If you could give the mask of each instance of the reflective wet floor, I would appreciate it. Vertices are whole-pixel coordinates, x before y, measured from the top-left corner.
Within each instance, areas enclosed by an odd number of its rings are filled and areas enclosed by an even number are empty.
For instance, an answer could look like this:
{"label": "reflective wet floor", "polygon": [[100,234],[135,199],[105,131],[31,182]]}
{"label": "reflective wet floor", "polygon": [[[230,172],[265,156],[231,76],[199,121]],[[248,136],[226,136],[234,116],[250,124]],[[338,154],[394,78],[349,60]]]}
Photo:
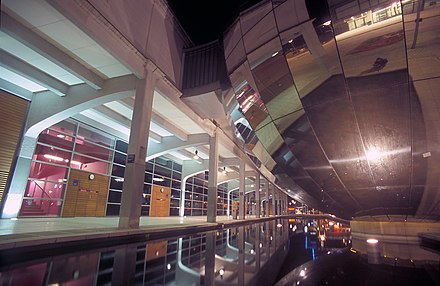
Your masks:
{"label": "reflective wet floor", "polygon": [[104,241],[89,247],[66,246],[62,249],[54,249],[50,251],[21,251],[2,253],[0,257],[0,285],[67,285],[71,286],[96,285],[278,285],[438,285],[438,269],[401,267],[389,265],[371,265],[362,257],[350,251],[351,241],[348,233],[340,233],[332,236],[326,227],[319,229],[320,222],[280,219],[276,219],[260,223],[228,228],[224,230],[190,234],[161,240],[126,242],[122,241],[119,245],[106,246]]}

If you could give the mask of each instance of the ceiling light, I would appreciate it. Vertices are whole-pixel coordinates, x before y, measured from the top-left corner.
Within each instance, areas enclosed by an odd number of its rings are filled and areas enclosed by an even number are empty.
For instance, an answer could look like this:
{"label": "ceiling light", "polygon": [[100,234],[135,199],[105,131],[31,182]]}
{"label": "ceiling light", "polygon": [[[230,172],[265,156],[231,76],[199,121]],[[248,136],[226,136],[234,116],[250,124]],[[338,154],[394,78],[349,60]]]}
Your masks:
{"label": "ceiling light", "polygon": [[223,169],[222,173],[225,174],[227,173],[226,168],[227,167],[223,167]]}
{"label": "ceiling light", "polygon": [[61,134],[60,134],[55,135],[59,138],[65,138],[65,135]]}
{"label": "ceiling light", "polygon": [[278,53],[278,51],[277,51],[273,53],[272,56],[273,57],[275,57]]}
{"label": "ceiling light", "polygon": [[194,160],[198,160],[200,157],[198,155],[198,151],[196,150],[195,149],[195,153],[193,157]]}
{"label": "ceiling light", "polygon": [[164,178],[160,177],[155,177],[154,176],[153,181],[159,182],[163,182],[164,180]]}

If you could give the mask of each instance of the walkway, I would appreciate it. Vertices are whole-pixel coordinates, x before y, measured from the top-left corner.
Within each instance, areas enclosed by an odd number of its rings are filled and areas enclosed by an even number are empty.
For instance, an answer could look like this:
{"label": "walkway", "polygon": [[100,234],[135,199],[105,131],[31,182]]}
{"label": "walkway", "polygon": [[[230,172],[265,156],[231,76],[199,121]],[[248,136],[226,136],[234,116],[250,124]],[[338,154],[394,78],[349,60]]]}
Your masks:
{"label": "walkway", "polygon": [[180,235],[187,234],[191,232],[200,232],[221,229],[227,226],[239,225],[272,219],[267,217],[258,219],[254,216],[247,217],[246,220],[235,220],[231,217],[223,216],[219,216],[216,223],[206,223],[206,216],[199,216],[195,217],[141,217],[140,225],[139,229],[119,229],[118,226],[119,217],[86,217],[64,218],[20,218],[15,220],[5,219],[0,219],[0,251],[10,250],[24,247],[29,248],[46,246],[51,248],[68,243],[70,245],[75,244],[79,245],[87,243],[92,243],[116,241],[125,240],[148,240]]}

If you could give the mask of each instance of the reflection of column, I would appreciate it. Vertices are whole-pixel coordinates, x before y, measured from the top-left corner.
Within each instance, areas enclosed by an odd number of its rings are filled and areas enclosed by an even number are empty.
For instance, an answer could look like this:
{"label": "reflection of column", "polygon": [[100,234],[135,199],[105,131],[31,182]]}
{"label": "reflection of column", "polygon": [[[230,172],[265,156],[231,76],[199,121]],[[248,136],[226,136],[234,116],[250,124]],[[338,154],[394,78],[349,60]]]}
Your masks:
{"label": "reflection of column", "polygon": [[[261,228],[261,224],[257,224],[256,227],[256,234],[255,241],[254,245],[256,253],[256,267],[257,273],[260,268],[260,255],[261,251],[260,246],[261,241],[260,240]],[[259,207],[259,204],[258,205]]]}
{"label": "reflection of column", "polygon": [[310,52],[317,61],[325,66],[326,62],[326,53],[318,37],[313,25],[312,21],[303,24],[302,27],[302,34],[305,41]]}
{"label": "reflection of column", "polygon": [[216,241],[215,232],[209,232],[206,236],[206,240],[205,261],[205,270],[204,285],[214,285],[215,281],[215,255]]}
{"label": "reflection of column", "polygon": [[256,188],[255,190],[255,194],[256,206],[255,204],[256,210],[256,217],[259,218],[260,218],[260,213],[261,209],[260,204],[260,175],[261,174],[257,173],[255,183]]}
{"label": "reflection of column", "polygon": [[208,189],[208,203],[207,218],[207,222],[216,222],[217,204],[217,189],[218,167],[218,137],[216,133],[214,133],[214,136],[209,138],[209,142],[210,146],[209,151],[209,166]]}
{"label": "reflection of column", "polygon": [[245,285],[244,277],[245,267],[245,263],[244,265],[245,259],[244,247],[245,245],[245,237],[244,233],[245,231],[243,226],[242,226],[238,228],[239,233],[238,234],[238,248],[239,252],[238,257],[238,285]]}
{"label": "reflection of column", "polygon": [[270,257],[270,223],[268,220],[265,224],[266,236],[265,234],[266,250],[266,261],[268,261]]}
{"label": "reflection of column", "polygon": [[31,167],[32,159],[34,152],[37,140],[36,138],[25,136],[22,141],[19,156],[15,168],[7,196],[3,199],[6,199],[5,202],[2,215],[2,218],[13,218],[17,217],[19,211],[22,203],[22,199],[26,190],[28,179],[29,174]]}
{"label": "reflection of column", "polygon": [[131,285],[135,284],[133,280],[135,275],[137,254],[137,245],[126,245],[124,248],[116,249],[115,254],[113,266],[112,281],[112,285]]}
{"label": "reflection of column", "polygon": [[155,80],[155,75],[151,73],[147,73],[146,78],[137,81],[136,93],[135,98],[130,134],[124,178],[123,189],[121,201],[119,224],[119,228],[138,228],[140,219],[141,209],[142,194],[144,187],[145,165],[145,161],[147,153],[147,148],[152,110]]}
{"label": "reflection of column", "polygon": [[239,173],[239,218],[241,219],[245,219],[245,200],[244,196],[245,190],[245,164],[244,159],[240,158]]}
{"label": "reflection of column", "polygon": [[184,253],[183,248],[183,239],[181,236],[179,239],[178,237],[177,253],[177,257],[176,274],[175,279],[177,282],[178,280],[180,285],[199,285],[200,278],[200,274],[197,270],[197,272],[190,268],[185,265],[184,266],[182,254]]}

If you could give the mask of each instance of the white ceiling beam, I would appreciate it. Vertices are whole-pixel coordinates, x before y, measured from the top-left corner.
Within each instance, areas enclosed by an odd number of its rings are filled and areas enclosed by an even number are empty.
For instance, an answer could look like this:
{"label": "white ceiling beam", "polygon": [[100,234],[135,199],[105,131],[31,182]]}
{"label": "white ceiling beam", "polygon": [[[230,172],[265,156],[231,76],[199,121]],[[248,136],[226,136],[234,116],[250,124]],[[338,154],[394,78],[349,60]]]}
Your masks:
{"label": "white ceiling beam", "polygon": [[132,75],[128,75],[106,80],[103,89],[99,90],[95,90],[86,84],[75,85],[70,87],[67,96],[61,97],[50,91],[37,92],[33,97],[29,111],[26,125],[27,125],[26,135],[32,137],[37,136],[45,129],[58,122],[81,112],[100,105],[134,95],[137,79]]}
{"label": "white ceiling beam", "polygon": [[63,82],[40,70],[17,57],[1,49],[0,50],[0,59],[1,57],[0,65],[30,80],[35,82],[44,87],[50,90],[56,94],[60,96],[64,96],[67,94],[69,86]]}
{"label": "white ceiling beam", "polygon": [[20,97],[24,98],[28,100],[32,100],[33,94],[32,92],[28,90],[14,84],[10,82],[0,78],[0,89]]}
{"label": "white ceiling beam", "polygon": [[[188,134],[181,129],[177,126],[170,122],[164,117],[153,111],[152,115],[151,120],[162,128],[171,133],[181,140],[183,141],[187,141],[188,139]],[[134,99],[133,97],[129,97],[121,100],[120,102],[126,106],[132,109],[133,109],[134,103]]]}
{"label": "white ceiling beam", "polygon": [[118,130],[107,125],[102,122],[99,122],[88,117],[82,114],[77,114],[71,117],[75,119],[76,119],[81,122],[82,122],[91,126],[93,126],[112,135],[128,142],[129,138],[129,134],[127,134]]}
{"label": "white ceiling beam", "polygon": [[46,40],[35,32],[10,16],[6,13],[2,11],[1,14],[1,30],[48,59],[71,73],[81,79],[93,88],[98,90],[102,88],[104,84],[104,79],[92,71],[87,68],[77,60]]}
{"label": "white ceiling beam", "polygon": [[174,136],[164,137],[162,139],[161,144],[149,144],[147,151],[147,160],[150,160],[156,157],[158,157],[172,151],[180,150],[191,146],[195,146],[205,144],[209,141],[209,135],[205,133],[200,133],[202,134],[197,134],[189,135],[187,141],[183,141]]}
{"label": "white ceiling beam", "polygon": [[[117,122],[130,130],[132,121],[128,119],[116,112],[109,108],[105,106],[101,105],[94,108],[92,109],[96,112],[100,113],[101,115],[110,119],[113,121]],[[163,137],[153,131],[149,130],[149,137],[159,144],[162,143]],[[106,124],[106,122],[101,122],[102,124]]]}

